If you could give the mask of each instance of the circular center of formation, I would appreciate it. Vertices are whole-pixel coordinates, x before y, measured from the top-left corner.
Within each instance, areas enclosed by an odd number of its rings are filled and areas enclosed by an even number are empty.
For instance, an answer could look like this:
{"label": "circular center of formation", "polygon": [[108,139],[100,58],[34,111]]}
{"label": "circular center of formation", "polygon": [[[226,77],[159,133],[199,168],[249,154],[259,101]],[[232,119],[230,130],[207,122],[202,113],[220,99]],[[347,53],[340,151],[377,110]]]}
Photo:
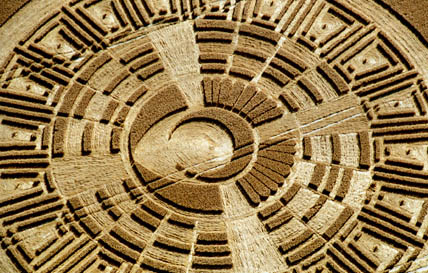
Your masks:
{"label": "circular center of formation", "polygon": [[201,81],[200,86],[203,93],[203,103],[191,104],[180,87],[171,85],[154,90],[151,96],[134,109],[137,113],[129,128],[128,151],[130,162],[137,179],[152,196],[178,209],[194,213],[222,214],[223,206],[220,185],[236,184],[250,204],[255,206],[277,192],[278,186],[283,184],[290,171],[290,167],[294,164],[295,143],[284,136],[265,137],[261,138],[259,127],[269,121],[280,119],[283,113],[275,101],[267,96],[255,85],[223,77],[212,78],[206,77]]}
{"label": "circular center of formation", "polygon": [[[254,150],[253,144],[254,138],[251,127],[244,119],[233,113],[223,109],[210,107],[189,114],[179,121],[176,127],[173,129],[172,134],[179,128],[187,124],[197,122],[204,122],[213,124],[225,131],[229,136],[232,141],[233,151],[231,161],[226,164],[199,174],[188,171],[185,173],[190,176],[197,176],[198,179],[209,182],[225,180],[232,177],[242,171],[248,164],[251,160],[251,154]],[[220,159],[218,158],[213,158],[213,160]]]}
{"label": "circular center of formation", "polygon": [[225,130],[213,123],[202,121],[190,121],[174,129],[162,127],[168,125],[167,122],[160,124],[159,130],[153,130],[157,132],[161,131],[165,133],[160,138],[158,133],[154,136],[158,140],[158,145],[153,145],[152,136],[150,132],[144,137],[138,145],[134,155],[136,161],[143,165],[164,176],[172,176],[178,179],[180,178],[180,174],[185,173],[189,177],[198,177],[197,175],[222,166],[230,162],[233,154],[233,145],[232,140]]}
{"label": "circular center of formation", "polygon": [[221,128],[214,124],[207,122],[194,121],[182,125],[174,130],[171,136],[168,147],[169,152],[168,155],[177,155],[176,164],[175,168],[179,171],[186,169],[189,174],[195,174],[202,173],[229,163],[231,160],[233,152],[233,144],[228,134]]}
{"label": "circular center of formation", "polygon": [[[149,171],[153,173],[153,175],[171,179],[177,182],[198,180],[208,182],[214,182],[225,181],[235,176],[244,170],[250,162],[254,151],[254,135],[253,130],[249,122],[235,112],[211,105],[199,106],[190,108],[178,87],[172,86],[159,91],[151,98],[142,105],[136,118],[133,123],[129,137],[131,150],[130,158]],[[174,96],[175,100],[170,100],[169,96]],[[143,179],[143,183],[148,182]]]}

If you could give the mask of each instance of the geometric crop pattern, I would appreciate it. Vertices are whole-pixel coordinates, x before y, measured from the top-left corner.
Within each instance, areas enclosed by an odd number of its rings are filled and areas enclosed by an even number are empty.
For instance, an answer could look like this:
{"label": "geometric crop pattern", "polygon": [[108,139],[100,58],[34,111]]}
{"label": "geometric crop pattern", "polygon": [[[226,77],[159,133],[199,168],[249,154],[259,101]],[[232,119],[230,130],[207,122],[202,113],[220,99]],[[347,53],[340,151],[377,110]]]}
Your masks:
{"label": "geometric crop pattern", "polygon": [[335,0],[220,0],[69,0],[40,19],[9,54],[0,68],[0,256],[10,264],[11,272],[379,272],[407,272],[421,266],[420,258],[428,256],[428,157],[428,91],[423,61],[409,44],[419,41],[407,41],[372,12],[379,8],[374,2]]}

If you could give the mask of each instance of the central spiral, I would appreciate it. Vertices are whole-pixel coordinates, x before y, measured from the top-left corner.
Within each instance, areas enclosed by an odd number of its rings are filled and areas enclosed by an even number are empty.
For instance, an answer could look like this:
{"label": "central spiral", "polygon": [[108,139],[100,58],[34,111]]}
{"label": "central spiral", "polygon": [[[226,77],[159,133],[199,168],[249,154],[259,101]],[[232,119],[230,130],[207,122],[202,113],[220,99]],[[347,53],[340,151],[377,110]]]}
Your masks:
{"label": "central spiral", "polygon": [[[135,160],[144,164],[149,168],[163,175],[171,175],[179,178],[179,173],[184,171],[188,177],[197,175],[222,166],[230,162],[233,154],[233,144],[229,135],[221,127],[209,122],[194,121],[186,123],[175,129],[173,133],[159,141],[159,145],[152,145],[150,141],[142,140],[135,152]],[[165,132],[169,129],[165,127]],[[151,137],[146,138],[151,140]]]}
{"label": "central spiral", "polygon": [[202,122],[194,121],[182,125],[174,131],[169,142],[169,148],[177,154],[177,162],[176,169],[179,170],[186,169],[189,174],[197,174],[205,172],[211,169],[217,168],[230,162],[233,154],[233,146],[232,141],[226,132],[214,124],[207,122]]}
{"label": "central spiral", "polygon": [[139,106],[129,129],[129,159],[135,174],[143,186],[158,199],[176,208],[189,212],[219,214],[223,212],[223,203],[220,189],[221,185],[236,184],[250,204],[255,206],[275,193],[289,173],[294,161],[295,143],[286,136],[279,135],[268,139],[260,137],[260,126],[269,121],[281,119],[284,111],[275,102],[255,85],[224,77],[211,78],[207,77],[200,82],[203,95],[203,104],[192,104],[178,85],[168,85],[153,91],[152,95]]}
{"label": "central spiral", "polygon": [[[207,182],[215,182],[226,181],[242,172],[250,163],[254,149],[254,134],[251,125],[237,113],[217,107],[206,107],[199,109],[186,111],[181,113],[174,114],[169,118],[160,120],[150,128],[137,145],[133,156],[137,162],[164,177],[171,177],[175,179],[194,179]],[[150,101],[145,107],[150,106]],[[153,145],[154,140],[158,145]]]}
{"label": "central spiral", "polygon": [[234,176],[240,172],[248,165],[251,160],[251,155],[254,150],[253,144],[254,142],[254,138],[251,126],[242,118],[234,113],[220,108],[209,107],[189,114],[182,119],[173,130],[172,134],[179,128],[187,124],[197,122],[204,122],[213,124],[227,133],[232,141],[233,149],[233,154],[229,163],[214,169],[208,170],[206,172],[198,174],[190,172],[186,173],[191,176],[197,175],[198,179],[209,182],[220,181],[225,180]]}

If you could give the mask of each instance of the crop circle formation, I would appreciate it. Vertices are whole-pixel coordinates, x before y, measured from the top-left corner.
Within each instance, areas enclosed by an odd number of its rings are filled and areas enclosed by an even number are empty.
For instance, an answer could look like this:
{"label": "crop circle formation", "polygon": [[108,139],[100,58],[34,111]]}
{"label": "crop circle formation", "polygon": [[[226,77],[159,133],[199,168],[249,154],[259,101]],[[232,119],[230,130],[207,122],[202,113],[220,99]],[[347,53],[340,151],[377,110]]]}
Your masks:
{"label": "crop circle formation", "polygon": [[[71,0],[64,1],[40,18],[32,18],[33,24],[7,53],[0,55],[0,172],[0,265],[12,272],[378,272],[408,272],[427,265],[428,247],[428,188],[427,49],[405,25],[374,1],[318,0],[226,0]],[[0,31],[14,32],[12,23],[3,25]]]}

